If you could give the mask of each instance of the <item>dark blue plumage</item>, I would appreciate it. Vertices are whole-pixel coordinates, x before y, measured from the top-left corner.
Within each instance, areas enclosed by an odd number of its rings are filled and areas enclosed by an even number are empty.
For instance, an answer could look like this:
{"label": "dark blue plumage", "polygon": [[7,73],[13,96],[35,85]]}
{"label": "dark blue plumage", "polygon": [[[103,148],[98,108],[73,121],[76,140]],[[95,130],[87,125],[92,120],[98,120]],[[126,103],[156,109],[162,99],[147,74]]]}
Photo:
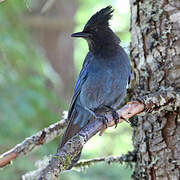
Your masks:
{"label": "dark blue plumage", "polygon": [[72,34],[73,37],[81,37],[87,40],[89,48],[89,51],[86,57],[81,71],[75,86],[74,93],[71,104],[69,109],[68,118],[68,125],[61,142],[61,147],[73,136],[79,132],[87,123],[97,117],[106,113],[107,108],[116,110],[120,105],[126,95],[126,87],[129,81],[131,73],[130,63],[127,55],[121,46],[119,45],[120,41],[119,39],[113,32],[109,27],[108,21],[111,17],[113,11],[110,5],[93,15],[85,26],[82,32],[78,33]]}

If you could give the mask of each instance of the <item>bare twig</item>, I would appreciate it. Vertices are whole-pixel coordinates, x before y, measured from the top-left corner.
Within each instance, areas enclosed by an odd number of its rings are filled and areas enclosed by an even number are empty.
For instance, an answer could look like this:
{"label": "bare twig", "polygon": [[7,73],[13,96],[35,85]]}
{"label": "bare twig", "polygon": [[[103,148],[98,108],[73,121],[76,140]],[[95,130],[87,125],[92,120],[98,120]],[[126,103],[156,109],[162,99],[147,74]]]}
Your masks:
{"label": "bare twig", "polygon": [[32,150],[40,145],[46,144],[47,143],[51,141],[56,137],[62,133],[62,129],[65,128],[66,124],[66,122],[64,118],[63,120],[51,125],[47,128],[45,128],[34,135],[25,139],[24,141],[19,144],[18,144],[13,148],[6,152],[0,156],[0,167],[6,166],[8,164],[19,156],[24,155],[32,151]]}
{"label": "bare twig", "polygon": [[[122,164],[125,163],[128,167],[132,168],[132,163],[136,161],[136,152],[134,151],[130,152],[127,153],[127,154],[119,156],[114,156],[102,157],[85,160],[82,160],[74,166],[73,170],[84,169],[89,167],[97,163],[105,163],[109,164],[114,163],[118,163]],[[49,162],[52,157],[53,156],[45,156],[43,159],[36,162],[35,165],[38,168],[34,171],[32,171],[27,173],[22,176],[22,180],[32,180],[36,179],[38,175],[39,175],[41,170],[47,166]]]}
{"label": "bare twig", "polygon": [[103,157],[86,160],[83,160],[77,163],[74,167],[77,168],[83,168],[88,167],[96,163],[103,162],[110,164],[115,162],[116,163],[121,163],[121,164],[125,162],[126,163],[131,163],[136,161],[136,152],[134,151],[130,152],[129,151],[126,155],[118,156],[113,156]]}

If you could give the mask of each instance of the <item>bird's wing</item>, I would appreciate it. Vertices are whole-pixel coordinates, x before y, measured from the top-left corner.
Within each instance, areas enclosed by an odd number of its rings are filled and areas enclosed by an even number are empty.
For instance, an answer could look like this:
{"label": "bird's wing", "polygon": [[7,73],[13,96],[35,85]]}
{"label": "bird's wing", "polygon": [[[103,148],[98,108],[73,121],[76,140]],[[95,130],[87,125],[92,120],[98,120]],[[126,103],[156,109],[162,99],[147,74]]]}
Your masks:
{"label": "bird's wing", "polygon": [[61,147],[72,137],[80,131],[82,127],[81,126],[79,123],[75,123],[76,119],[82,119],[82,122],[85,117],[86,119],[86,116],[87,112],[82,108],[84,107],[80,107],[77,102],[78,100],[79,95],[81,91],[83,85],[86,80],[88,75],[87,68],[87,67],[89,63],[90,59],[89,55],[88,54],[84,62],[82,69],[80,73],[77,81],[75,87],[74,92],[70,106],[68,114],[68,125],[62,139],[61,143]]}
{"label": "bird's wing", "polygon": [[72,111],[74,107],[76,100],[79,95],[81,91],[82,86],[87,78],[88,73],[87,72],[87,67],[89,63],[90,60],[88,54],[83,64],[83,66],[78,78],[78,79],[75,85],[74,92],[71,102],[69,109],[68,116],[68,121],[71,116],[72,112]]}

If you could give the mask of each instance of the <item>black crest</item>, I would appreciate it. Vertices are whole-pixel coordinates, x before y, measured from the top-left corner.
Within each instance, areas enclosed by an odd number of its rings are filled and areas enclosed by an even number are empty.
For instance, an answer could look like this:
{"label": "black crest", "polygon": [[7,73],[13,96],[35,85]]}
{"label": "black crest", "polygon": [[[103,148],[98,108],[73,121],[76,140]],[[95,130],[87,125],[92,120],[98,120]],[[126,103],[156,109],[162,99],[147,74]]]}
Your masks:
{"label": "black crest", "polygon": [[98,25],[105,26],[109,26],[109,22],[107,22],[111,19],[113,11],[114,11],[112,8],[112,6],[107,6],[107,7],[102,9],[92,16],[87,23],[85,27],[86,28],[89,26]]}

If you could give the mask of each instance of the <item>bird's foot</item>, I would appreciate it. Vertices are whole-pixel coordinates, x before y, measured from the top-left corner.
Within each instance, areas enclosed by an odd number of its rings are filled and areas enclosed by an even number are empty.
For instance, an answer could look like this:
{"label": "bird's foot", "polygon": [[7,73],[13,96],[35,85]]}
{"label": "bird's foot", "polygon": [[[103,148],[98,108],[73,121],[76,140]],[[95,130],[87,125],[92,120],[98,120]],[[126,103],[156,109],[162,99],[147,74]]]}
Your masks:
{"label": "bird's foot", "polygon": [[108,120],[105,115],[99,114],[95,114],[95,112],[90,109],[86,108],[85,108],[94,118],[102,122],[103,122],[104,127],[103,128],[101,132],[104,132],[105,130],[108,126],[107,127],[108,121]]}
{"label": "bird's foot", "polygon": [[100,114],[96,114],[96,119],[103,122],[103,124],[107,129],[108,125],[107,127],[108,122],[108,118],[107,120],[106,116]]}
{"label": "bird's foot", "polygon": [[119,115],[116,111],[116,110],[108,106],[106,106],[104,107],[108,110],[106,111],[110,111],[114,120],[115,124],[115,128],[116,128],[118,123],[119,123]]}
{"label": "bird's foot", "polygon": [[125,122],[130,123],[132,123],[130,121],[122,116],[119,117],[119,118],[124,120]]}
{"label": "bird's foot", "polygon": [[105,106],[106,110],[111,112],[112,115],[115,123],[115,127],[116,129],[118,122],[119,124],[119,119],[122,119],[128,123],[130,123],[128,119],[124,118],[123,116],[119,116],[119,115],[116,110],[111,107],[107,106]]}
{"label": "bird's foot", "polygon": [[112,114],[115,124],[115,128],[116,128],[118,123],[119,123],[119,114],[114,110],[113,109]]}

